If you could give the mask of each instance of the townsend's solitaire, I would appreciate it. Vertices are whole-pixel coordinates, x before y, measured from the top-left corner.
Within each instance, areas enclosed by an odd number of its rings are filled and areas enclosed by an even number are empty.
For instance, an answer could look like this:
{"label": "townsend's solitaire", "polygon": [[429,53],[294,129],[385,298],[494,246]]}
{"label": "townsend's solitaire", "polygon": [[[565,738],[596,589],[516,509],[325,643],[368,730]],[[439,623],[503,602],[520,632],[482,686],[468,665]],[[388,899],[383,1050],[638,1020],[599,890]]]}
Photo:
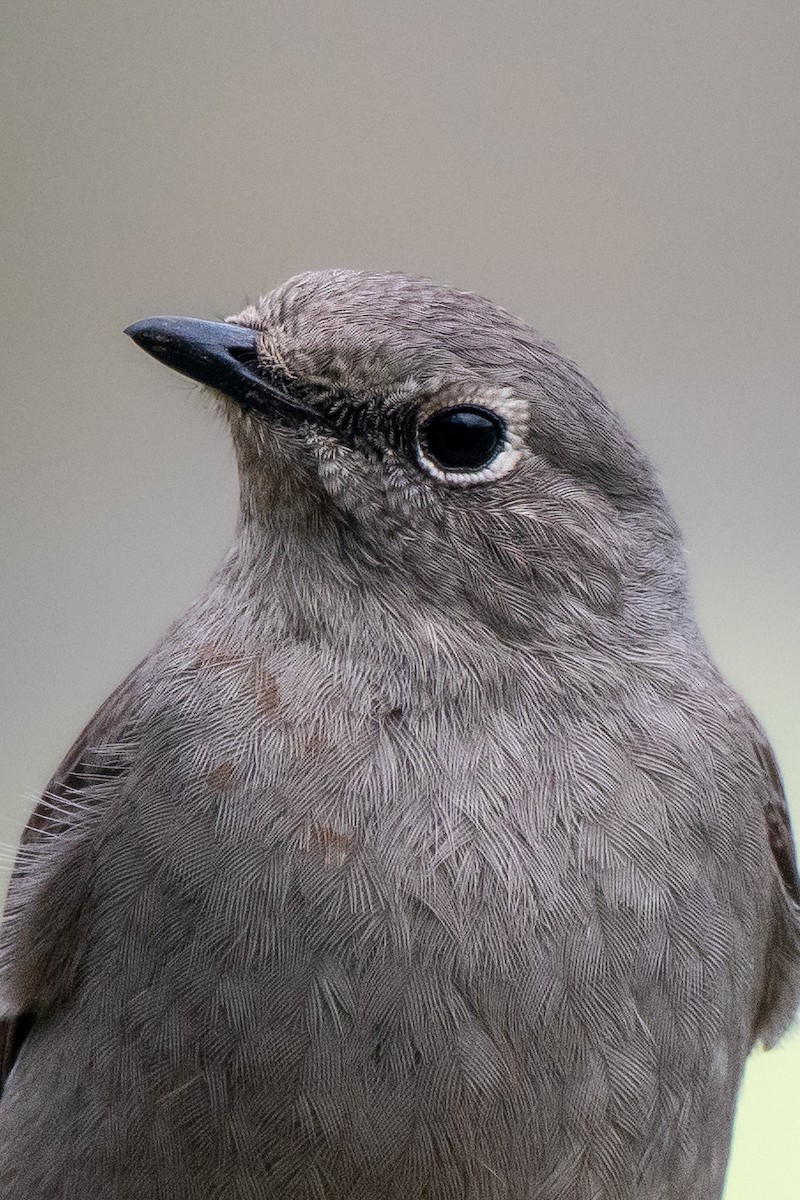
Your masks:
{"label": "townsend's solitaire", "polygon": [[778,1038],[798,1006],[800,888],[778,770],[761,728],[712,663],[691,612],[679,534],[652,467],[589,381],[526,325],[480,297],[404,276],[336,271],[301,275],[225,324],[163,317],[135,324],[127,332],[156,358],[216,390],[230,425],[241,477],[241,511],[234,546],[203,594],[98,713],[69,753],[30,822],[14,875],[3,928],[2,991],[7,1079],[0,1107],[0,1195],[6,1200],[283,1200],[714,1200],[722,1186],[737,1088],[750,1046]]}

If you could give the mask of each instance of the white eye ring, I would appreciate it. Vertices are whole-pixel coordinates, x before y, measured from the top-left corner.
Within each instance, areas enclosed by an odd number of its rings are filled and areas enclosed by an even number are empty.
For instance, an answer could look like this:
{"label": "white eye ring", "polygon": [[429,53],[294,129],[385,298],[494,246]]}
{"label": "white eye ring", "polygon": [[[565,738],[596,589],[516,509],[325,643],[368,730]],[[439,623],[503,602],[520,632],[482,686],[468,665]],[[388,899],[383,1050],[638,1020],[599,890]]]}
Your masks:
{"label": "white eye ring", "polygon": [[[528,406],[508,389],[489,389],[476,386],[468,389],[461,387],[438,392],[420,407],[417,418],[416,452],[419,464],[426,473],[432,477],[451,484],[470,485],[497,479],[508,473],[519,460],[523,449],[528,423]],[[503,442],[485,465],[474,469],[448,469],[434,459],[425,444],[424,427],[436,414],[449,409],[483,412],[496,419],[503,431]]]}

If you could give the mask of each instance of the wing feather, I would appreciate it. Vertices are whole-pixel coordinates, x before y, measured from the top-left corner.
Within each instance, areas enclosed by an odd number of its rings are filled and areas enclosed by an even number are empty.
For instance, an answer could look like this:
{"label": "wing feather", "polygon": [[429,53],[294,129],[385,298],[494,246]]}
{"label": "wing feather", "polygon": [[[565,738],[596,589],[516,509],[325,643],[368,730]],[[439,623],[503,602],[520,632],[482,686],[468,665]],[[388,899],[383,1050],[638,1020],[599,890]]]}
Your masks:
{"label": "wing feather", "polygon": [[764,803],[765,829],[778,883],[776,891],[776,912],[772,935],[768,946],[765,978],[755,1020],[755,1033],[768,1048],[778,1040],[795,1016],[800,1002],[800,878],[788,806],[776,758],[764,731],[753,715],[747,712],[747,721],[756,757],[761,767],[766,785]]}
{"label": "wing feather", "polygon": [[[92,801],[92,786],[101,780],[108,782],[125,770],[123,760],[109,752],[109,748],[124,741],[134,719],[138,690],[136,684],[143,663],[139,665],[103,704],[72,745],[45,789],[22,834],[20,848],[12,873],[9,895],[23,868],[24,849],[46,838],[57,837],[69,828],[85,805]],[[35,1020],[36,1012],[26,1011],[7,1019],[0,1019],[0,1095],[25,1039]]]}

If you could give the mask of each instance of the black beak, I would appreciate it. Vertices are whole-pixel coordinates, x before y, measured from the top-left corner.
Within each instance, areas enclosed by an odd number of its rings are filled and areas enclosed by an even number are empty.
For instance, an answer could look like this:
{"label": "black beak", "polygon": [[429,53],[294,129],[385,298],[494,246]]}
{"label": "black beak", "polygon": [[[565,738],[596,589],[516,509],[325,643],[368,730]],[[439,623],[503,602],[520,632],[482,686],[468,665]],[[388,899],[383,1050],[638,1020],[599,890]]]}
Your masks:
{"label": "black beak", "polygon": [[124,330],[141,348],[166,365],[195,381],[218,390],[245,408],[257,410],[296,426],[306,420],[319,421],[320,415],[290,396],[285,388],[280,386],[277,369],[271,378],[259,364],[257,331],[237,325],[176,317],[155,317],[136,322]]}

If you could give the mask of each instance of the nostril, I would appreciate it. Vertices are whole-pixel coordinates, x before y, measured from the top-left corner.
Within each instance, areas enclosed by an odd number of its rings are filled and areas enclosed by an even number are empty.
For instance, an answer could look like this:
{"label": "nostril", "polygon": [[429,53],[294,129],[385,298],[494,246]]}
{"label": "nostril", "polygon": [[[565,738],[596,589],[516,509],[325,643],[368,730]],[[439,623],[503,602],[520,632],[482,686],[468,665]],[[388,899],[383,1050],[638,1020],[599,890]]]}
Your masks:
{"label": "nostril", "polygon": [[255,366],[258,362],[258,357],[255,345],[232,345],[228,347],[228,354],[240,363],[247,366]]}

